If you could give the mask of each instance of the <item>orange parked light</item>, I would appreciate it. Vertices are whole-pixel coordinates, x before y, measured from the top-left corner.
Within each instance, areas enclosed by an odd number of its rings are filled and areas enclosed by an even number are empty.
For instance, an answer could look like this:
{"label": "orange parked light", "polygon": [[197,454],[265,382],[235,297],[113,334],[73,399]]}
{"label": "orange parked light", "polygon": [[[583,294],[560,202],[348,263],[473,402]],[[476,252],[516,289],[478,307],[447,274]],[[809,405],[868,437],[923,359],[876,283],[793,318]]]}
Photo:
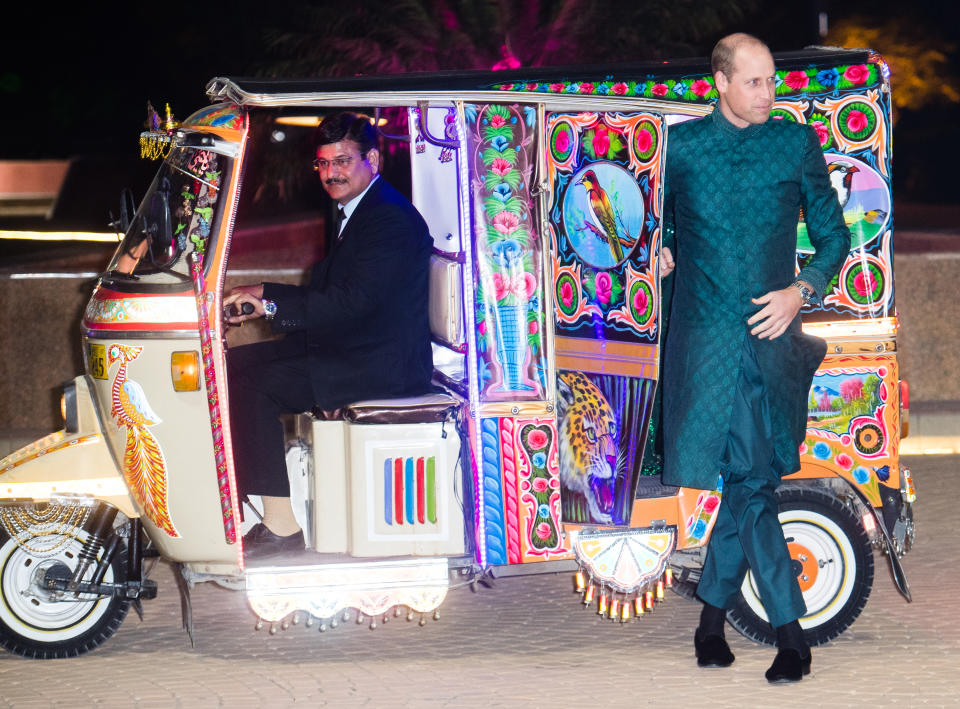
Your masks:
{"label": "orange parked light", "polygon": [[175,391],[199,391],[199,353],[195,351],[179,351],[171,353],[171,377]]}

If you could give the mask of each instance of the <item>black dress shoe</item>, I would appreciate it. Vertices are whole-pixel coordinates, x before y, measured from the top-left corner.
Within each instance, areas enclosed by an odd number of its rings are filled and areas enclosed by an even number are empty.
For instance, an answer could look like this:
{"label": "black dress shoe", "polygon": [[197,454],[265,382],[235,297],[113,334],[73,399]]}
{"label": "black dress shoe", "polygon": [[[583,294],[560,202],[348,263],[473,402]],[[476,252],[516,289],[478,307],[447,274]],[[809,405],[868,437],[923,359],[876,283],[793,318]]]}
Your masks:
{"label": "black dress shoe", "polygon": [[243,549],[245,559],[260,559],[282,554],[304,550],[305,544],[302,530],[292,535],[286,536],[280,536],[273,533],[263,523],[257,523],[243,538]]}
{"label": "black dress shoe", "polygon": [[798,650],[791,648],[779,649],[774,661],[765,674],[766,679],[772,684],[800,681],[803,676],[810,673],[812,656],[808,649],[807,655],[803,658]]}
{"label": "black dress shoe", "polygon": [[727,667],[731,665],[735,658],[724,638],[719,635],[711,634],[701,638],[699,628],[694,637],[695,652],[698,666],[703,667]]}

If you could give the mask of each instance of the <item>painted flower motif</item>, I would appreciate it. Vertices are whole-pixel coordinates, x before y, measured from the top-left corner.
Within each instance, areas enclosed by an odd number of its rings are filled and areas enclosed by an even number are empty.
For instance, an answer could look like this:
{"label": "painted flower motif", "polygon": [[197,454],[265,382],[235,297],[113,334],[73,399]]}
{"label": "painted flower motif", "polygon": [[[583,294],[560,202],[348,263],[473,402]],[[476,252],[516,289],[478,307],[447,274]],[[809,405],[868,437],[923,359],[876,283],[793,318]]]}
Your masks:
{"label": "painted flower motif", "polygon": [[536,450],[542,450],[547,444],[549,439],[546,433],[541,430],[532,430],[528,436],[527,442],[531,449]]}
{"label": "painted flower motif", "polygon": [[572,83],[567,85],[565,90],[569,93],[579,93],[579,83]]}
{"label": "painted flower motif", "polygon": [[562,83],[551,83],[549,89],[553,92],[563,92],[565,85]]}
{"label": "painted flower motif", "polygon": [[555,134],[554,144],[555,148],[559,153],[564,154],[569,150],[571,143],[571,132],[567,129],[562,129]]}
{"label": "painted flower motif", "polygon": [[621,82],[619,82],[612,85],[610,90],[617,95],[623,95],[627,93],[629,89],[628,84]]}
{"label": "painted flower motif", "polygon": [[698,519],[690,532],[690,536],[697,538],[702,538],[706,531],[706,523],[704,520]]}
{"label": "painted flower motif", "polygon": [[706,499],[704,503],[703,508],[706,513],[711,514],[715,511],[720,503],[720,497],[712,495]]}
{"label": "painted flower motif", "polygon": [[788,72],[785,76],[784,81],[789,87],[795,90],[803,90],[809,85],[810,81],[809,77],[805,71],[796,70]]}
{"label": "painted flower motif", "polygon": [[604,83],[597,85],[595,90],[597,94],[605,95],[609,93],[610,89],[609,83]]}
{"label": "painted flower motif", "polygon": [[[541,468],[545,467],[546,463],[546,456],[542,451],[535,453],[532,457],[532,461],[536,467]],[[537,491],[543,491],[547,489],[547,481],[542,478],[538,478],[534,483],[534,489]],[[540,487],[537,486],[542,483]]]}
{"label": "painted flower motif", "polygon": [[535,321],[531,321],[528,326],[528,330],[530,334],[536,334],[539,329],[538,323]]}
{"label": "painted flower motif", "polygon": [[506,137],[502,136],[497,136],[492,139],[490,144],[494,148],[499,152],[503,152],[505,149],[509,147],[509,141]]}
{"label": "painted flower motif", "polygon": [[821,147],[825,145],[829,140],[830,136],[828,128],[823,121],[817,120],[809,122],[812,127],[813,127],[817,134]]}
{"label": "painted flower motif", "polygon": [[807,444],[808,443],[804,442],[800,444],[799,449],[799,455],[803,455],[807,453],[809,449]]}
{"label": "painted flower motif", "polygon": [[822,441],[815,444],[813,451],[814,456],[819,459],[825,460],[831,458],[831,450],[829,445]]}
{"label": "painted flower motif", "polygon": [[690,87],[694,94],[700,97],[704,96],[713,88],[711,84],[704,79],[697,79]]}
{"label": "painted flower motif", "polygon": [[686,84],[681,81],[677,81],[673,87],[673,91],[676,96],[681,96],[687,92],[688,88]]}
{"label": "painted flower motif", "polygon": [[865,297],[869,294],[873,293],[876,288],[876,282],[872,274],[869,270],[865,269],[855,275],[853,282],[854,287],[860,297]]}
{"label": "painted flower motif", "polygon": [[500,89],[506,91],[510,91],[514,89],[514,84],[505,84],[500,86]]}
{"label": "painted flower motif", "polygon": [[645,289],[641,287],[637,289],[633,297],[633,308],[638,313],[645,313],[648,306],[649,300]]}
{"label": "painted flower motif", "polygon": [[493,219],[493,227],[499,232],[505,235],[509,235],[518,229],[520,222],[519,217],[511,212],[504,210],[495,215]]}
{"label": "painted flower motif", "polygon": [[547,504],[541,504],[538,508],[538,516],[543,517],[550,517],[550,512],[549,508]]}
{"label": "painted flower motif", "polygon": [[855,109],[848,111],[846,121],[847,127],[852,133],[857,133],[865,129],[870,124],[865,112]]}
{"label": "painted flower motif", "polygon": [[635,146],[638,153],[645,155],[650,149],[653,143],[653,138],[649,130],[640,130],[636,135],[635,142]]}
{"label": "painted flower motif", "polygon": [[512,164],[508,161],[502,158],[495,158],[491,165],[491,170],[496,174],[502,177],[511,171],[513,168]]}
{"label": "painted flower motif", "polygon": [[[541,477],[537,477],[537,478],[533,480],[532,487],[534,491],[540,493],[545,492],[548,488],[548,483],[546,479]],[[542,456],[542,453],[536,454]]]}
{"label": "painted flower motif", "polygon": [[835,87],[839,79],[839,74],[835,69],[831,68],[829,69],[824,69],[817,73],[816,77],[816,81],[826,88]]}
{"label": "painted flower motif", "polygon": [[654,96],[661,97],[665,96],[669,92],[669,88],[666,84],[660,83],[656,83],[651,88],[651,92]]}
{"label": "painted flower motif", "polygon": [[583,94],[589,94],[593,92],[595,87],[593,83],[585,82],[580,84],[579,88],[579,92]]}
{"label": "painted flower motif", "polygon": [[609,131],[603,124],[599,124],[595,130],[593,141],[593,148],[594,152],[598,157],[606,155],[610,147]]}
{"label": "painted flower motif", "polygon": [[850,65],[844,72],[844,78],[854,84],[859,84],[865,82],[869,76],[869,71],[866,65]]}
{"label": "painted flower motif", "polygon": [[512,197],[512,191],[507,183],[501,183],[496,186],[492,192],[492,196],[505,203]]}
{"label": "painted flower motif", "polygon": [[537,526],[536,531],[537,536],[542,540],[547,540],[551,535],[551,531],[550,526],[547,522],[542,522]]}
{"label": "painted flower motif", "polygon": [[561,284],[560,291],[561,301],[566,308],[568,308],[572,305],[574,294],[572,285],[569,281],[565,281]]}
{"label": "painted flower motif", "polygon": [[609,274],[605,270],[597,273],[594,284],[597,299],[604,304],[609,303],[612,295],[612,280]]}
{"label": "painted flower motif", "polygon": [[854,461],[850,456],[845,453],[842,453],[836,456],[835,460],[836,464],[845,470],[849,470],[853,465]]}
{"label": "painted flower motif", "polygon": [[855,481],[859,484],[865,484],[869,481],[870,477],[870,471],[862,466],[858,466],[853,472],[853,476]]}
{"label": "painted flower motif", "polygon": [[533,91],[538,89],[539,87],[538,83],[528,83],[523,87],[528,91]]}
{"label": "painted flower motif", "polygon": [[481,320],[477,327],[478,331],[481,336],[485,336],[487,331],[487,327],[486,320]]}
{"label": "painted flower motif", "polygon": [[494,128],[498,128],[502,127],[506,125],[506,121],[503,116],[498,114],[494,114],[490,119],[490,125]]}

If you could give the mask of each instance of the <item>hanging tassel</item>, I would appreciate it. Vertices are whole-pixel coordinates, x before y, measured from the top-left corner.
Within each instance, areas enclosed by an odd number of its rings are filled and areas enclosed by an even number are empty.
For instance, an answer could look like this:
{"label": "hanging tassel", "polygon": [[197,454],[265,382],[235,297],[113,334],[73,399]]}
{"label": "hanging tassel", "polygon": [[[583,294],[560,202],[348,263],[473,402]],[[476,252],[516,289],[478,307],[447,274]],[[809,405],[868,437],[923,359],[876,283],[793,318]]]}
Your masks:
{"label": "hanging tassel", "polygon": [[578,593],[582,593],[584,591],[586,582],[585,580],[585,576],[582,570],[578,570],[575,575],[575,588]]}
{"label": "hanging tassel", "polygon": [[583,601],[584,605],[589,605],[593,600],[596,588],[594,584],[591,584],[587,586]]}
{"label": "hanging tassel", "polygon": [[671,568],[667,568],[664,573],[665,582],[667,587],[673,587],[673,571]]}

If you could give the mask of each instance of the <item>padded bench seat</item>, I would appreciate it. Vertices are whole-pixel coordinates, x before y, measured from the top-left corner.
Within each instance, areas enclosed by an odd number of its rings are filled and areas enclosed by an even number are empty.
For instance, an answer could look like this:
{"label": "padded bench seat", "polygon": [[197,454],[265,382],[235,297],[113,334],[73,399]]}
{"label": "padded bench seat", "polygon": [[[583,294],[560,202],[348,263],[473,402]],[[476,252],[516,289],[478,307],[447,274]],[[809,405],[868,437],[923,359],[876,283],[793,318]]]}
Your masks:
{"label": "padded bench seat", "polygon": [[358,402],[332,411],[315,409],[310,413],[318,420],[325,421],[344,420],[352,423],[365,424],[397,424],[434,423],[457,419],[464,402],[460,397],[443,392],[436,392],[414,397],[370,400]]}

